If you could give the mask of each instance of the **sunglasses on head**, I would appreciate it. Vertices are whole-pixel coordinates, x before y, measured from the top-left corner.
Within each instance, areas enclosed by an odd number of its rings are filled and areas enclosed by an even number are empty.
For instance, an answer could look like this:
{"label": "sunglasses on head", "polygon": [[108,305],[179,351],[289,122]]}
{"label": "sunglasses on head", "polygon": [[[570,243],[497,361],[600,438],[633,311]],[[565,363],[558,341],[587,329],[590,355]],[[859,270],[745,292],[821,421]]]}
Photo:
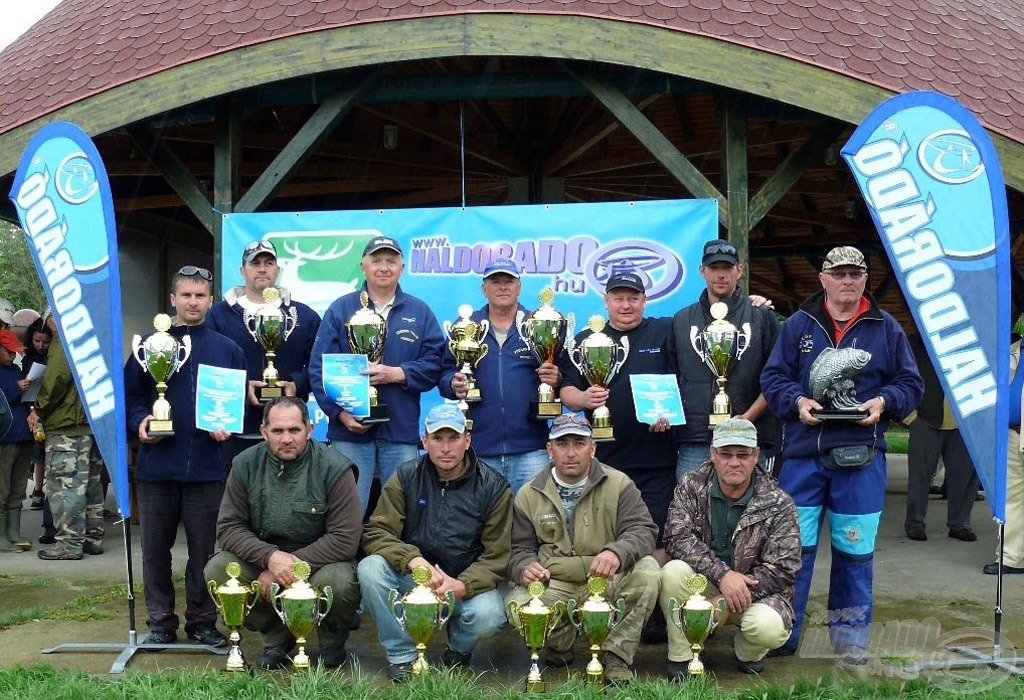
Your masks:
{"label": "sunglasses on head", "polygon": [[732,244],[717,244],[706,248],[705,247],[704,254],[706,255],[725,254],[737,256],[737,250]]}
{"label": "sunglasses on head", "polygon": [[208,269],[192,265],[188,265],[179,269],[176,276],[187,277],[191,277],[198,276],[207,281],[212,281],[213,275]]}
{"label": "sunglasses on head", "polygon": [[276,254],[275,248],[270,242],[263,240],[254,240],[247,244],[244,249],[244,254],[247,255],[255,251],[263,251]]}

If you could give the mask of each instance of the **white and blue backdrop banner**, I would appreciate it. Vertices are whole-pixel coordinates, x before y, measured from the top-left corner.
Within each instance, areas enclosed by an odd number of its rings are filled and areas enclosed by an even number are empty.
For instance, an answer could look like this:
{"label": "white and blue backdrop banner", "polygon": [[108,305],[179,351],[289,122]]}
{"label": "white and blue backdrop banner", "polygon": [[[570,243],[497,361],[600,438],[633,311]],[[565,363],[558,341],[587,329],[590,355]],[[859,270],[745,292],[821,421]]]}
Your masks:
{"label": "white and blue backdrop banner", "polygon": [[887,100],[867,117],[841,151],[860,188],[951,407],[989,499],[995,520],[1005,521],[1008,402],[1021,397],[1007,397],[1010,324],[1010,275],[1009,230],[1005,186],[998,159],[989,137],[975,118],[955,100],[934,92],[911,92]]}
{"label": "white and blue backdrop banner", "polygon": [[111,194],[105,167],[91,139],[74,124],[58,122],[43,127],[29,143],[19,165],[10,196],[15,205],[56,323],[58,331],[98,448],[106,464],[121,515],[128,518],[130,511],[122,363],[121,295],[116,230]]}

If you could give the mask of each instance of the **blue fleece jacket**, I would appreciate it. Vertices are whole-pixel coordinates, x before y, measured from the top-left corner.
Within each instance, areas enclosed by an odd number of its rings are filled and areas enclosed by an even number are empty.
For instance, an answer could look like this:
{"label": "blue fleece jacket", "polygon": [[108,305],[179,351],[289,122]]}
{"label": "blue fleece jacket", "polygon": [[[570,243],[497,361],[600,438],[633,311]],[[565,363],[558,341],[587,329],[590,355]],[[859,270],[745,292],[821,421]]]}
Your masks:
{"label": "blue fleece jacket", "polygon": [[[166,398],[171,404],[174,436],[164,438],[154,444],[144,444],[140,447],[135,475],[136,481],[151,482],[170,481],[192,483],[224,481],[227,475],[221,452],[221,445],[205,431],[195,428],[196,391],[198,368],[201,364],[232,369],[246,369],[244,353],[234,341],[211,330],[205,323],[194,326],[174,326],[168,332],[179,340],[187,334],[191,339],[191,355],[169,380]],[[124,369],[127,419],[129,435],[137,435],[140,424],[150,413],[157,394],[154,380],[133,358],[129,358]]]}
{"label": "blue fleece jacket", "polygon": [[312,390],[320,407],[329,418],[327,439],[349,442],[367,442],[376,439],[405,444],[419,443],[420,395],[436,386],[441,374],[441,354],[444,342],[439,324],[431,309],[421,300],[405,293],[398,286],[393,304],[387,318],[387,327],[382,364],[390,366],[400,366],[405,373],[406,385],[386,384],[377,387],[380,402],[387,405],[390,421],[374,426],[364,434],[350,433],[337,418],[342,409],[325,394],[323,382],[323,354],[352,353],[347,339],[345,323],[361,306],[358,293],[365,290],[365,283],[361,290],[345,295],[333,302],[325,314],[310,357],[309,374]]}
{"label": "blue fleece jacket", "polygon": [[0,444],[10,444],[32,440],[32,436],[26,421],[29,413],[28,405],[21,401],[22,392],[17,383],[23,378],[22,371],[13,363],[9,365],[0,365],[0,390],[5,396],[11,409],[13,422],[9,430],[5,436],[0,437]]}
{"label": "blue fleece jacket", "polygon": [[[870,309],[846,329],[838,346],[834,344],[833,323],[824,306],[824,292],[820,291],[802,304],[800,308],[783,326],[777,342],[761,374],[761,389],[772,411],[784,421],[783,449],[786,457],[812,457],[838,446],[872,445],[883,452],[886,448],[884,435],[891,419],[902,420],[919,404],[924,388],[907,336],[893,317],[879,308],[868,293]],[[811,427],[800,422],[796,402],[800,396],[810,396],[809,367],[823,350],[830,347],[847,348],[855,347],[871,353],[871,360],[854,378],[856,398],[863,402],[881,395],[886,402],[881,419],[876,425],[864,426],[846,420],[828,420]]]}
{"label": "blue fleece jacket", "polygon": [[[546,420],[535,420],[529,410],[530,402],[535,401],[540,381],[536,373],[538,364],[514,325],[509,330],[505,344],[500,347],[492,330],[484,338],[489,351],[474,370],[476,383],[481,392],[481,402],[470,403],[469,417],[473,420],[473,447],[479,456],[516,455],[545,448],[549,428]],[[459,370],[451,353],[446,350],[444,354],[444,367],[439,387],[441,395],[449,399],[457,398],[451,387],[452,378]],[[485,305],[470,317],[477,322],[489,317],[489,306]],[[520,309],[524,314],[528,311],[520,304]]]}

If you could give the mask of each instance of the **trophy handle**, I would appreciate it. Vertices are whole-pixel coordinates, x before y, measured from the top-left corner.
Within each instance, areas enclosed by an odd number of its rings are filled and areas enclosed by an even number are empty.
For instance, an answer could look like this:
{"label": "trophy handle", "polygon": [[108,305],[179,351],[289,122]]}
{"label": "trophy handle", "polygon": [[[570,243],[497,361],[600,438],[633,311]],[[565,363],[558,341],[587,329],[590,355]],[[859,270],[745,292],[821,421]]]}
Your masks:
{"label": "trophy handle", "polygon": [[176,369],[181,367],[190,357],[192,348],[191,336],[187,334],[182,339],[181,344],[179,345],[177,357],[178,359]]}
{"label": "trophy handle", "polygon": [[290,306],[284,316],[284,320],[282,326],[282,342],[285,342],[298,325],[297,310],[295,306]]}
{"label": "trophy handle", "polygon": [[714,608],[711,620],[709,634],[715,630],[719,625],[727,619],[728,615],[728,604],[724,597],[718,597],[717,602],[713,604]]}
{"label": "trophy handle", "polygon": [[520,634],[524,634],[523,625],[519,613],[520,605],[514,600],[509,602],[507,607],[509,622]]}
{"label": "trophy handle", "polygon": [[250,612],[260,598],[262,587],[258,579],[251,582],[249,589],[249,595],[245,605],[246,615]]}
{"label": "trophy handle", "polygon": [[553,611],[548,627],[547,633],[551,634],[560,621],[562,617],[566,612],[566,603],[563,601],[556,601],[552,607]]}
{"label": "trophy handle", "polygon": [[285,619],[285,614],[281,602],[280,603],[281,598],[280,594],[282,590],[280,585],[275,581],[270,584],[270,602],[275,612],[283,622]]}
{"label": "trophy handle", "polygon": [[454,592],[450,590],[448,590],[438,607],[438,616],[435,628],[440,629],[447,622],[453,613],[456,602]]}
{"label": "trophy handle", "polygon": [[329,584],[323,587],[322,596],[317,598],[316,623],[319,624],[329,612],[333,604],[333,589]]}
{"label": "trophy handle", "polygon": [[565,605],[567,619],[580,634],[584,633],[581,620],[579,615],[579,611],[576,599],[569,599]]}
{"label": "trophy handle", "polygon": [[[481,340],[480,347],[480,353],[476,361],[477,366],[481,360],[486,357],[491,347]],[[486,330],[485,333],[486,336]]]}
{"label": "trophy handle", "polygon": [[570,349],[567,344],[565,350],[569,353],[569,358],[573,365],[579,370],[582,375],[583,372],[583,359],[582,347],[576,347],[575,345]]}
{"label": "trophy handle", "polygon": [[450,337],[450,333],[453,323],[452,325],[451,321],[446,319],[442,322],[442,326],[444,333],[446,337]]}
{"label": "trophy handle", "polygon": [[738,362],[749,345],[749,341],[751,334],[750,323],[744,323],[741,330],[738,331],[736,335],[736,343],[735,358]]}
{"label": "trophy handle", "polygon": [[571,348],[575,347],[575,316],[573,312],[570,312],[566,317],[566,338],[564,347],[572,349]]}
{"label": "trophy handle", "polygon": [[223,616],[224,612],[223,606],[216,592],[218,585],[217,581],[213,580],[209,580],[207,583],[207,588],[211,599],[214,604],[216,609],[221,616]]}
{"label": "trophy handle", "polygon": [[250,334],[255,339],[257,336],[259,323],[257,315],[247,310],[243,312],[243,322]]}
{"label": "trophy handle", "polygon": [[[481,329],[480,336],[481,342],[488,335],[490,328],[490,324],[488,319],[482,319],[479,323]],[[480,356],[483,357],[483,355]]]}
{"label": "trophy handle", "polygon": [[669,619],[680,631],[684,631],[683,629],[681,615],[681,609],[677,599],[673,597],[669,599]]}
{"label": "trophy handle", "polygon": [[622,337],[616,346],[614,356],[615,360],[612,364],[610,371],[604,385],[608,385],[615,376],[616,376],[628,357],[629,351],[629,341],[628,337]]}
{"label": "trophy handle", "polygon": [[148,368],[146,363],[145,358],[142,336],[136,333],[132,338],[131,344],[132,350],[132,354],[135,359],[143,368],[144,372],[148,372]]}
{"label": "trophy handle", "polygon": [[703,340],[703,335],[700,329],[695,326],[691,326],[690,333],[690,342],[695,352],[700,358],[702,361],[706,361],[705,346]]}
{"label": "trophy handle", "polygon": [[609,624],[609,632],[613,630],[623,622],[626,615],[626,606],[624,598],[619,598],[615,607],[616,613],[615,620]]}
{"label": "trophy handle", "polygon": [[395,589],[391,589],[388,598],[388,606],[396,620],[403,628],[405,627],[404,604],[400,599],[399,592]]}

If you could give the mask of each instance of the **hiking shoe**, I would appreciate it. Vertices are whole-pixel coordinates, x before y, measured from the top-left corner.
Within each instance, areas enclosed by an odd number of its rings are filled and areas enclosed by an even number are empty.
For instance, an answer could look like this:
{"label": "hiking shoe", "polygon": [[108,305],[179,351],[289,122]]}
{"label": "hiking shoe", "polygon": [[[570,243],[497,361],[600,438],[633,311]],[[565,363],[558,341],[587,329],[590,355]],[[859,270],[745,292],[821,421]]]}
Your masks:
{"label": "hiking shoe", "polygon": [[80,560],[84,558],[82,552],[73,552],[57,545],[56,547],[46,550],[39,550],[37,553],[38,559],[50,561],[57,560],[63,561],[72,560]]}
{"label": "hiking shoe", "polygon": [[685,661],[675,661],[669,660],[667,667],[667,676],[670,681],[677,682],[682,682],[687,680],[690,676],[688,670],[689,660]]}
{"label": "hiking shoe", "polygon": [[765,658],[771,658],[791,656],[795,654],[797,650],[796,647],[791,647],[784,644],[784,645],[768,651]]}
{"label": "hiking shoe", "polygon": [[604,652],[602,656],[601,662],[604,669],[604,679],[606,684],[616,685],[629,682],[633,679],[634,675],[628,664],[618,656],[611,652]]}
{"label": "hiking shoe", "polygon": [[83,544],[82,550],[84,554],[93,555],[99,555],[103,554],[103,549],[101,545],[86,541]]}
{"label": "hiking shoe", "polygon": [[275,646],[264,647],[260,655],[257,660],[257,665],[260,669],[267,670],[277,670],[287,667],[291,662],[289,654],[295,646],[295,641]]}
{"label": "hiking shoe", "polygon": [[765,667],[765,660],[751,661],[744,661],[736,658],[737,670],[742,673],[755,675],[762,673]]}
{"label": "hiking shoe", "polygon": [[311,657],[311,666],[321,665],[325,668],[331,669],[338,668],[344,664],[347,659],[347,651],[342,647],[332,647],[321,649]]}
{"label": "hiking shoe", "polygon": [[226,637],[212,625],[205,625],[195,627],[187,632],[188,638],[206,646],[216,648],[221,648],[227,646],[228,642]]}
{"label": "hiking shoe", "polygon": [[176,630],[161,630],[151,630],[145,640],[145,644],[163,645],[175,643],[177,639]]}
{"label": "hiking shoe", "polygon": [[401,663],[389,663],[387,671],[388,678],[394,683],[405,683],[412,677],[413,661]]}
{"label": "hiking shoe", "polygon": [[971,528],[965,527],[957,527],[948,529],[948,538],[956,539],[967,542],[972,542],[977,540],[977,535]]}
{"label": "hiking shoe", "polygon": [[[985,565],[983,568],[983,573],[989,575],[997,575],[999,572],[999,566],[998,562],[993,562]],[[1002,573],[1004,574],[1024,574],[1024,567],[1015,567],[1003,564]]]}
{"label": "hiking shoe", "polygon": [[45,497],[43,491],[33,491],[31,495],[30,509],[35,510],[39,510],[43,509]]}
{"label": "hiking shoe", "polygon": [[571,649],[566,651],[546,650],[543,660],[545,668],[566,668],[570,666],[574,659],[574,655]]}
{"label": "hiking shoe", "polygon": [[928,541],[927,533],[923,527],[909,527],[905,529],[905,533],[908,539],[915,541]]}
{"label": "hiking shoe", "polygon": [[41,544],[55,544],[56,541],[55,537],[56,533],[56,529],[53,527],[45,527],[43,535],[39,536],[38,541]]}
{"label": "hiking shoe", "polygon": [[440,660],[442,665],[449,668],[462,668],[471,666],[472,653],[461,653],[453,650],[448,646],[441,656]]}

